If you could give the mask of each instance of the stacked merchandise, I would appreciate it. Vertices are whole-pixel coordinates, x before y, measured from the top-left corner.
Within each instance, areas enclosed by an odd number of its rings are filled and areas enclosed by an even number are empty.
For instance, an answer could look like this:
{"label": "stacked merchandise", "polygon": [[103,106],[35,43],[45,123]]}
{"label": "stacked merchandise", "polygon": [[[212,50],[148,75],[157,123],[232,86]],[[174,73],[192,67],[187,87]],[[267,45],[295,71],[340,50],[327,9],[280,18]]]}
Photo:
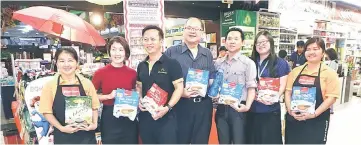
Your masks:
{"label": "stacked merchandise", "polygon": [[279,50],[280,32],[280,15],[279,13],[263,12],[258,12],[257,23],[257,33],[259,32],[266,31],[270,32],[273,37],[275,44],[275,51],[278,52]]}
{"label": "stacked merchandise", "polygon": [[53,76],[55,74],[47,70],[43,71],[39,69],[29,69],[19,73],[18,77],[20,81],[16,87],[16,94],[17,100],[15,103],[17,107],[13,112],[15,120],[19,120],[19,122],[16,122],[21,139],[23,140],[25,144],[53,144],[51,132],[53,131],[49,124],[41,114],[37,111],[38,109],[41,91],[44,84],[52,78],[47,76]]}
{"label": "stacked merchandise", "polygon": [[292,53],[293,53],[296,47],[296,40],[298,39],[297,30],[295,29],[291,29],[281,28],[280,32],[280,41],[279,46],[280,44],[280,50],[286,50],[289,57]]}
{"label": "stacked merchandise", "polygon": [[0,85],[3,86],[13,86],[14,84],[14,79],[13,77],[8,75],[8,71],[5,67],[5,63],[3,62],[1,62],[1,66],[0,79]]}

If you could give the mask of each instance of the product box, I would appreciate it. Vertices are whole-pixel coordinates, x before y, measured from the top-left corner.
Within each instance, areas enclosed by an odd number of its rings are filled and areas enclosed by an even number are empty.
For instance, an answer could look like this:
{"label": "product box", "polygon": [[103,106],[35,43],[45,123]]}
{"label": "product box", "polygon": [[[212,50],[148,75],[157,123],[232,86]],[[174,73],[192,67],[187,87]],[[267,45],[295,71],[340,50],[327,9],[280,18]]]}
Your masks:
{"label": "product box", "polygon": [[65,122],[68,126],[69,124],[75,127],[85,127],[89,126],[92,122],[92,98],[88,96],[74,96],[76,97],[70,96],[72,97],[65,97],[65,109],[66,107],[65,114]]}
{"label": "product box", "polygon": [[279,94],[280,80],[279,78],[260,78],[259,80],[258,87],[257,100],[261,100],[269,102],[273,102],[274,103],[279,102],[280,96]]}
{"label": "product box", "polygon": [[[186,79],[186,88],[188,88],[192,90],[198,90],[200,94],[198,94],[204,98],[207,92],[208,83],[209,77],[209,71],[197,69],[189,68]],[[191,96],[194,97],[198,97],[196,96]]]}
{"label": "product box", "polygon": [[208,92],[208,96],[210,97],[214,97],[218,96],[218,94],[220,90],[223,80],[223,70],[220,69],[216,74],[216,76]]}
{"label": "product box", "polygon": [[220,97],[218,101],[218,104],[233,105],[238,106],[240,103],[243,89],[244,85],[235,83],[236,82],[223,82],[222,85],[222,87],[219,95]]}
{"label": "product box", "polygon": [[152,87],[147,91],[146,96],[142,99],[142,103],[143,105],[146,109],[149,112],[153,115],[156,115],[156,111],[160,106],[164,106],[167,101],[168,97],[168,93],[158,86],[157,84],[153,83]]}
{"label": "product box", "polygon": [[316,94],[316,88],[314,87],[310,88],[306,87],[301,87],[295,86],[297,87],[293,87],[293,90],[291,100],[291,110],[294,111],[303,112],[307,112],[312,114],[315,112]]}
{"label": "product box", "polygon": [[131,120],[134,121],[136,117],[137,113],[138,103],[139,100],[138,93],[135,91],[126,90],[122,89],[117,89],[114,103],[113,114],[116,118],[119,118],[120,116],[127,117]]}

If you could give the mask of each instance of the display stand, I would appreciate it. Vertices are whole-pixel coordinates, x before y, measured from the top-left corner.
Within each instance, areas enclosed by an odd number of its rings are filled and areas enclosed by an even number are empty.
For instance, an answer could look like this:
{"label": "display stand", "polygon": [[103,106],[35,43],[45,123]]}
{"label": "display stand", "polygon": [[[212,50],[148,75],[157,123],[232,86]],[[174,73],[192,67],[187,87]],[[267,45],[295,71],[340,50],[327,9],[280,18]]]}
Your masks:
{"label": "display stand", "polygon": [[280,33],[280,39],[279,46],[280,50],[284,50],[287,51],[287,56],[289,56],[289,58],[294,51],[295,53],[296,45],[296,41],[298,38],[297,29],[295,29],[281,28]]}

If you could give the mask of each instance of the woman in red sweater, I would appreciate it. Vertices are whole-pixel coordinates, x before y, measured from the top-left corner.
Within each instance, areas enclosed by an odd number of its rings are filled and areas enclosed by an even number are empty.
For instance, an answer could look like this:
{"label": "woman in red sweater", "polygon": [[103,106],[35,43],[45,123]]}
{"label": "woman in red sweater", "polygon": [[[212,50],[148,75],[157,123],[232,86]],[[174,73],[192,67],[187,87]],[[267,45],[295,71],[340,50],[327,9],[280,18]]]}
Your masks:
{"label": "woman in red sweater", "polygon": [[132,121],[128,118],[122,117],[117,118],[113,116],[113,112],[115,92],[116,88],[122,88],[126,90],[131,90],[135,88],[136,80],[136,71],[130,68],[125,65],[125,61],[129,58],[130,53],[129,46],[126,40],[122,37],[113,37],[109,42],[106,48],[108,53],[110,57],[111,63],[102,68],[95,72],[92,82],[97,90],[101,90],[101,95],[99,95],[99,99],[103,104],[103,110],[101,116],[100,126],[101,136],[101,140],[103,144],[138,144],[138,136],[137,121]]}

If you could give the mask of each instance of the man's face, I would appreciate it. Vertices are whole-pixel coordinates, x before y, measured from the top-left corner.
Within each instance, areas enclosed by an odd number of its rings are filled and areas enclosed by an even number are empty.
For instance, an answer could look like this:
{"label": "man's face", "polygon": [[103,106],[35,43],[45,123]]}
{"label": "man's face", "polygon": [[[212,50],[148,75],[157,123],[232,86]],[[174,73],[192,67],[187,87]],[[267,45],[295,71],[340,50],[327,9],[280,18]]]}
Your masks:
{"label": "man's face", "polygon": [[149,53],[147,54],[152,54],[157,52],[160,51],[162,46],[163,40],[161,39],[160,38],[158,30],[154,29],[146,30],[143,36],[143,43],[144,49]]}
{"label": "man's face", "polygon": [[302,45],[301,47],[297,47],[298,54],[299,53],[303,53],[304,49]]}
{"label": "man's face", "polygon": [[189,19],[185,25],[184,30],[183,37],[184,35],[184,41],[190,43],[199,43],[199,40],[200,42],[204,29],[203,31],[202,27],[203,29],[202,24],[199,20],[200,19],[193,18]]}
{"label": "man's face", "polygon": [[241,37],[241,33],[237,31],[232,31],[228,33],[226,41],[226,47],[228,51],[232,53],[235,52],[239,51],[243,44],[243,41]]}

